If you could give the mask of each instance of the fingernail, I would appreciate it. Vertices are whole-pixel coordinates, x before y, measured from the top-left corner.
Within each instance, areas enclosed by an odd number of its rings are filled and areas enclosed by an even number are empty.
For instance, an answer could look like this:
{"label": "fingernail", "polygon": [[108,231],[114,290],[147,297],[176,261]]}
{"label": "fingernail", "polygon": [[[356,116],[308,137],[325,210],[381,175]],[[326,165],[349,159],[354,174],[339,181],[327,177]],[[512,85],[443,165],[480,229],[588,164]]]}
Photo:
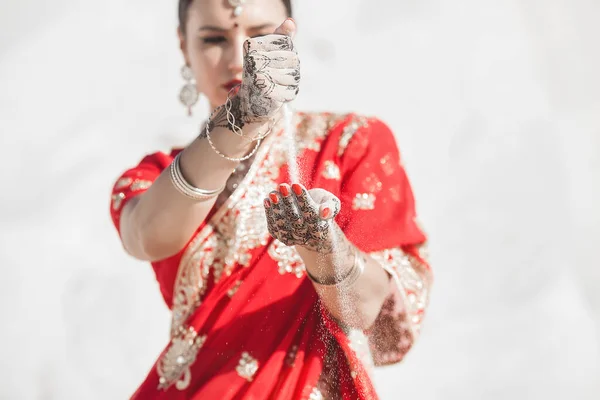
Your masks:
{"label": "fingernail", "polygon": [[270,203],[268,199],[265,199],[264,201],[264,205],[266,208],[270,208]]}
{"label": "fingernail", "polygon": [[278,204],[279,198],[278,200],[278,196],[274,193],[271,193],[269,196],[271,200],[274,204]]}
{"label": "fingernail", "polygon": [[324,207],[321,213],[322,214],[322,218],[329,218],[331,215],[331,209],[327,207]]}
{"label": "fingernail", "polygon": [[292,187],[292,189],[296,195],[301,195],[302,193],[302,187],[298,184],[293,184]]}
{"label": "fingernail", "polygon": [[288,185],[280,185],[279,187],[280,191],[284,197],[288,197],[290,194],[289,190],[287,186]]}

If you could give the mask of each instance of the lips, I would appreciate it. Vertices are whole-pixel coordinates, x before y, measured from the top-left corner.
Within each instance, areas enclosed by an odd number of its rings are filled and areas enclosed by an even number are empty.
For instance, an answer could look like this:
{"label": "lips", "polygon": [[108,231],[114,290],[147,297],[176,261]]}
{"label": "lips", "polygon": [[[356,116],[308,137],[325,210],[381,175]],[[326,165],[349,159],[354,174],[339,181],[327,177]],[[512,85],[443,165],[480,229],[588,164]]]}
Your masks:
{"label": "lips", "polygon": [[239,85],[241,84],[241,80],[235,79],[233,80],[232,80],[221,86],[226,90],[229,91],[238,85]]}

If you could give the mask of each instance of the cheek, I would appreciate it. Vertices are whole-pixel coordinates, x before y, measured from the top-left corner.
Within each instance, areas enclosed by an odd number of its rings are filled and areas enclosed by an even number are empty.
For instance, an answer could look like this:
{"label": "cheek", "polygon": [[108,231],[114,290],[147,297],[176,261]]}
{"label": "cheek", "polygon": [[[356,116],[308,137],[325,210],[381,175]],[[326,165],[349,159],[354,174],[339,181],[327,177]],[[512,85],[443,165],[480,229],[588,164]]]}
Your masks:
{"label": "cheek", "polygon": [[196,80],[198,84],[198,89],[203,92],[207,93],[213,90],[212,86],[216,86],[221,81],[220,76],[222,68],[221,65],[223,51],[220,47],[216,46],[206,49],[191,49],[189,53],[190,57],[190,62],[195,75]]}

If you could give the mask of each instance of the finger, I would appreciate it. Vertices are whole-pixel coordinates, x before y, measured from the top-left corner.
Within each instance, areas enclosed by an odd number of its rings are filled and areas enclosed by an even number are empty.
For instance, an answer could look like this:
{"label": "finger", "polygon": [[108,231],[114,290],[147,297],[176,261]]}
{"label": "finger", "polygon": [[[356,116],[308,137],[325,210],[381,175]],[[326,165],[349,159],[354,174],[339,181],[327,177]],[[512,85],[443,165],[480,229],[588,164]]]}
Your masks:
{"label": "finger", "polygon": [[295,198],[292,193],[290,185],[284,183],[279,186],[279,190],[282,196],[282,201],[284,210],[289,221],[293,224],[297,224],[301,223],[301,217]]}
{"label": "finger", "polygon": [[299,68],[300,62],[297,54],[289,51],[273,51],[269,52],[261,51],[256,51],[248,56],[253,58],[256,65],[256,70],[261,70],[268,67],[282,69],[284,68],[295,69]]}
{"label": "finger", "polygon": [[284,86],[276,85],[272,91],[269,95],[269,98],[276,102],[283,103],[292,101],[296,98],[299,91],[299,86]]}
{"label": "finger", "polygon": [[276,224],[273,209],[270,205],[267,207],[268,202],[270,204],[268,199],[265,199],[265,211],[267,222],[267,227],[270,234],[273,238],[278,239],[281,237],[279,230]]}
{"label": "finger", "polygon": [[285,212],[283,207],[283,203],[280,195],[278,191],[273,191],[269,193],[269,197],[271,204],[270,210],[272,210],[274,221],[278,229],[286,229],[287,222],[285,216]]}
{"label": "finger", "polygon": [[270,69],[267,71],[273,82],[279,85],[286,86],[297,86],[300,81],[300,73],[299,69]]}
{"label": "finger", "polygon": [[262,36],[247,39],[244,43],[244,55],[258,51],[267,52],[284,50],[282,51],[289,51],[296,52],[292,39],[288,36],[276,34],[270,34]]}
{"label": "finger", "polygon": [[319,207],[310,196],[308,192],[304,186],[300,184],[296,183],[292,185],[292,191],[294,194],[300,212],[305,221],[313,222],[317,222],[320,218],[318,214],[319,210]]}
{"label": "finger", "polygon": [[287,18],[274,32],[274,34],[278,34],[288,36],[292,39],[295,35],[297,29],[295,21],[291,18]]}
{"label": "finger", "polygon": [[319,213],[320,217],[324,220],[329,220],[335,218],[339,213],[341,209],[341,203],[337,197],[333,196],[333,197],[320,204],[320,209]]}

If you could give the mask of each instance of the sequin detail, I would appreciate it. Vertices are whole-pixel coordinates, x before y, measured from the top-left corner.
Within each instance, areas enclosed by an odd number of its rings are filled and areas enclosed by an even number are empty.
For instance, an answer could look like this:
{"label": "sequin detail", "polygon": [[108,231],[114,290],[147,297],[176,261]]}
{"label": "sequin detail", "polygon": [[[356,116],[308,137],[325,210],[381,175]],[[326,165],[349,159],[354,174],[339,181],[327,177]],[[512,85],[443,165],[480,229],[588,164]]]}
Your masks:
{"label": "sequin detail", "polygon": [[136,179],[132,184],[130,188],[131,191],[136,191],[148,189],[152,184],[153,183],[152,181],[144,180],[138,180]]}
{"label": "sequin detail", "polygon": [[242,281],[238,280],[234,283],[234,284],[228,291],[227,293],[228,297],[232,298],[238,290],[240,286],[242,283]]}
{"label": "sequin detail", "polygon": [[133,179],[128,177],[123,177],[125,178],[120,178],[116,183],[114,187],[114,190],[119,190],[129,186],[133,181]]}
{"label": "sequin detail", "polygon": [[324,162],[324,168],[322,174],[322,175],[325,179],[340,180],[341,178],[341,174],[338,166],[332,161],[328,160]]}
{"label": "sequin detail", "polygon": [[429,284],[427,274],[424,272],[429,270],[416,258],[406,254],[399,248],[395,248],[368,254],[377,262],[389,273],[393,276],[403,296],[406,307],[407,317],[411,324],[414,339],[419,336],[422,318],[429,299]]}
{"label": "sequin detail", "polygon": [[252,381],[254,376],[258,370],[259,364],[258,366],[258,361],[254,358],[247,352],[243,352],[240,360],[237,367],[236,366],[236,371],[239,376],[249,381]]}
{"label": "sequin detail", "polygon": [[112,200],[112,206],[113,210],[117,211],[120,209],[122,202],[125,198],[126,197],[124,193],[122,192],[118,192],[120,193],[114,194],[111,196]]}
{"label": "sequin detail", "polygon": [[379,177],[374,173],[370,173],[365,179],[362,184],[364,189],[368,192],[373,193],[377,193],[381,191],[383,185]]}
{"label": "sequin detail", "polygon": [[272,244],[269,246],[268,253],[273,260],[277,262],[278,268],[278,272],[283,275],[287,273],[293,274],[298,278],[304,277],[305,271],[305,265],[302,259],[294,247],[288,246],[278,240],[274,240]]}
{"label": "sequin detail", "polygon": [[372,193],[360,193],[353,199],[352,208],[355,210],[373,210],[375,207],[374,202],[375,204],[376,196]]}
{"label": "sequin detail", "polygon": [[380,159],[380,165],[382,170],[386,176],[390,176],[393,174],[396,169],[396,167],[393,162],[393,158],[391,153],[388,153]]}
{"label": "sequin detail", "polygon": [[198,350],[203,346],[207,336],[198,336],[195,330],[191,326],[187,329],[181,329],[179,333],[172,338],[169,346],[166,351],[160,359],[156,366],[159,377],[159,384],[158,389],[167,390],[174,382],[178,390],[183,390],[187,388],[191,381],[191,377],[190,366],[195,362]]}
{"label": "sequin detail", "polygon": [[338,156],[340,157],[343,155],[351,140],[358,130],[368,126],[368,118],[361,116],[353,116],[343,129],[339,142],[338,149]]}

